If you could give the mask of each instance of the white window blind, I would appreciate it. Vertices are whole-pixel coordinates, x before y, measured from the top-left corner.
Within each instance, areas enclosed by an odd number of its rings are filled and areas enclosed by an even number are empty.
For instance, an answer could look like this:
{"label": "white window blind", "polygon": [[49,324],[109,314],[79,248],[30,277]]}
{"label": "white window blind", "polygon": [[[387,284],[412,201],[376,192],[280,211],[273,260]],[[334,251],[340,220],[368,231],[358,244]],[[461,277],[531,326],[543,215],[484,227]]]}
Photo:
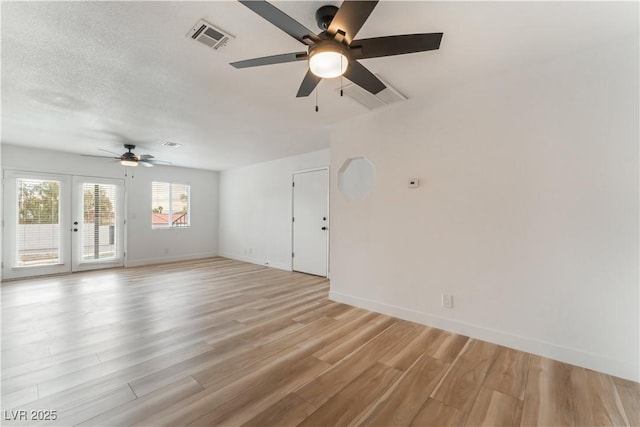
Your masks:
{"label": "white window blind", "polygon": [[15,267],[42,265],[60,264],[60,248],[61,244],[60,235],[60,182],[51,180],[27,179],[16,179],[16,187],[18,213],[17,218],[16,254]]}
{"label": "white window blind", "polygon": [[190,224],[190,185],[160,182],[152,182],[152,228],[161,228],[188,227]]}
{"label": "white window blind", "polygon": [[82,257],[83,261],[103,259],[113,259],[116,255],[115,245],[116,223],[116,205],[117,201],[115,185],[83,183],[83,216],[82,239]]}

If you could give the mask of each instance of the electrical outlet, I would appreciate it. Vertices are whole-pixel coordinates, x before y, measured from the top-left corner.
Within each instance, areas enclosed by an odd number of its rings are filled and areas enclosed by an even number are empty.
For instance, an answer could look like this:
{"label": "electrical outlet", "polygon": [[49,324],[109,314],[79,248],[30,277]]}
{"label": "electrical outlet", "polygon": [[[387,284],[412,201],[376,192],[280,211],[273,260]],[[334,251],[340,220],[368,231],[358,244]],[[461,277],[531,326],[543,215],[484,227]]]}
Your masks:
{"label": "electrical outlet", "polygon": [[442,303],[441,303],[443,308],[453,309],[453,297],[452,295],[444,294],[443,292],[442,297]]}

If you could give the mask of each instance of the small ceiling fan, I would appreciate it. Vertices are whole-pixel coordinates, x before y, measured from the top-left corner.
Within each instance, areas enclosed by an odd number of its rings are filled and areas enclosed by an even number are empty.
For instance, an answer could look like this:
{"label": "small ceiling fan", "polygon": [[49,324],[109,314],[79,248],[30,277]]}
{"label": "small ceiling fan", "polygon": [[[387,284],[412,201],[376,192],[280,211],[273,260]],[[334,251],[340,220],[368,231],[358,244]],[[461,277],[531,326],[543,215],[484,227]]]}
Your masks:
{"label": "small ceiling fan", "polygon": [[124,144],[124,148],[128,150],[128,151],[120,155],[114,152],[102,149],[98,149],[100,150],[117,156],[118,157],[87,155],[82,155],[86,157],[94,157],[115,159],[120,161],[123,166],[136,166],[139,164],[146,167],[151,167],[155,165],[171,165],[171,162],[157,160],[151,155],[147,154],[137,155],[132,152],[136,147],[134,144]]}
{"label": "small ceiling fan", "polygon": [[375,95],[386,87],[379,79],[357,60],[412,53],[439,49],[443,33],[430,33],[399,35],[362,39],[354,38],[377,5],[378,1],[344,1],[339,8],[330,5],[319,8],[315,14],[317,24],[322,31],[316,34],[265,0],[238,0],[245,6],[289,35],[307,46],[307,51],[289,53],[246,60],[230,63],[236,68],[242,68],[305,60],[309,61],[309,67],[296,96],[303,97],[310,95],[322,78],[330,78],[343,76]]}

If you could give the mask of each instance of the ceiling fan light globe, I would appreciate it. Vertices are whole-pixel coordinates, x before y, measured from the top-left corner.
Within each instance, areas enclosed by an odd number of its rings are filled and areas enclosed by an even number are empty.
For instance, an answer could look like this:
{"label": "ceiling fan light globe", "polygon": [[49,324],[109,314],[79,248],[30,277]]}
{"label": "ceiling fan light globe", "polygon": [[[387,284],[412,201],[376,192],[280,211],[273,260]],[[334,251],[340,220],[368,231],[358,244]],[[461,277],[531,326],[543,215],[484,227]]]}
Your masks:
{"label": "ceiling fan light globe", "polygon": [[331,78],[338,77],[344,74],[348,66],[348,58],[343,53],[334,51],[322,51],[320,52],[312,53],[309,60],[309,66],[312,73],[321,78]]}
{"label": "ceiling fan light globe", "polygon": [[121,165],[126,166],[137,166],[138,164],[138,162],[134,160],[122,160],[120,161]]}

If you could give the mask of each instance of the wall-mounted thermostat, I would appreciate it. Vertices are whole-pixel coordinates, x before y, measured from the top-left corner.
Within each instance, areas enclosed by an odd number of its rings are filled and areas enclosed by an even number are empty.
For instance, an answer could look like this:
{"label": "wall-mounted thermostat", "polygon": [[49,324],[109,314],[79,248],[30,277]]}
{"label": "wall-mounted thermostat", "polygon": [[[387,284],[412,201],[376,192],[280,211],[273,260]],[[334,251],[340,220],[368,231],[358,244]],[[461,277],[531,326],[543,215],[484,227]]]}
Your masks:
{"label": "wall-mounted thermostat", "polygon": [[419,186],[419,179],[417,178],[409,178],[408,183],[408,187],[411,188],[418,188]]}

